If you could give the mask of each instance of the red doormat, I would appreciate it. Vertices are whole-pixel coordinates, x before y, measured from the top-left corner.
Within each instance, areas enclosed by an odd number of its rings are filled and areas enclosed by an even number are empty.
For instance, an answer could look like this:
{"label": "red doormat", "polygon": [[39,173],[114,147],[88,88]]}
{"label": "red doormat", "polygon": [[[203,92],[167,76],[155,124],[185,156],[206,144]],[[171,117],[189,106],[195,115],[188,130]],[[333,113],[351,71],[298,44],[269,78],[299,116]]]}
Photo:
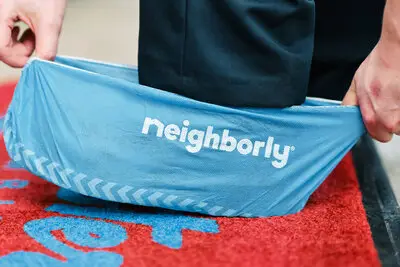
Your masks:
{"label": "red doormat", "polygon": [[[1,134],[0,144],[0,266],[91,266],[233,266],[361,266],[380,266],[378,255],[374,246],[369,226],[363,206],[351,155],[347,155],[341,163],[311,198],[304,210],[297,214],[288,216],[258,219],[204,217],[166,211],[105,202],[86,197],[61,189],[54,185],[19,169],[7,156]],[[11,83],[0,86],[0,114],[4,114],[15,84]]]}

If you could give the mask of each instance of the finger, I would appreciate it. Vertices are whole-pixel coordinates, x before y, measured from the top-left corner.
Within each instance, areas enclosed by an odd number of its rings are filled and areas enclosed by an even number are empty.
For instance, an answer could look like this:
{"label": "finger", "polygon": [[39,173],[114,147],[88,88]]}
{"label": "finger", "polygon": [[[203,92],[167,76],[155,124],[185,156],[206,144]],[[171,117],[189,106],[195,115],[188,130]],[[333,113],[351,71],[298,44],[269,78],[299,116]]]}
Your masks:
{"label": "finger", "polygon": [[11,40],[11,32],[13,27],[9,24],[11,23],[9,15],[11,11],[9,6],[6,4],[10,2],[4,2],[1,7],[0,10],[0,49],[2,49],[6,47],[10,44]]}
{"label": "finger", "polygon": [[52,23],[41,22],[37,27],[35,32],[36,36],[36,53],[38,57],[47,60],[54,60],[57,53],[58,42],[61,29],[61,23],[56,23],[52,22]]}
{"label": "finger", "polygon": [[34,50],[35,42],[35,38],[33,32],[30,30],[25,31],[20,40],[18,40],[18,37],[20,30],[18,27],[14,27],[11,31],[11,40],[9,44],[3,49],[4,53],[2,59],[3,62],[13,67],[17,67],[19,68],[24,66],[27,62],[32,54]]}
{"label": "finger", "polygon": [[[379,121],[383,126],[389,133],[395,133],[399,132],[400,128],[400,120],[399,115],[400,115],[397,110],[387,109],[388,110],[380,109],[377,112]],[[386,103],[386,107],[390,104]]]}
{"label": "finger", "polygon": [[7,65],[8,63],[7,62],[10,58],[11,57],[10,52],[10,47],[12,44],[12,27],[10,27],[3,16],[1,16],[0,19],[0,59],[6,63]]}
{"label": "finger", "polygon": [[393,134],[396,135],[400,135],[400,120],[397,120],[396,126],[394,127]]}
{"label": "finger", "polygon": [[392,140],[394,134],[386,130],[384,126],[382,124],[378,123],[374,128],[370,130],[370,133],[371,137],[378,141],[385,143],[386,143]]}
{"label": "finger", "polygon": [[398,127],[394,133],[395,135],[399,136],[400,134],[400,127]]}
{"label": "finger", "polygon": [[390,141],[393,137],[393,133],[389,132],[384,126],[379,119],[376,113],[370,100],[366,94],[361,93],[359,96],[360,108],[364,122],[366,128],[369,135],[374,139],[381,142],[385,143]]}
{"label": "finger", "polygon": [[342,105],[350,106],[354,106],[358,105],[358,101],[356,91],[356,86],[354,80],[353,80],[348,91],[347,92],[344,98],[343,97]]}

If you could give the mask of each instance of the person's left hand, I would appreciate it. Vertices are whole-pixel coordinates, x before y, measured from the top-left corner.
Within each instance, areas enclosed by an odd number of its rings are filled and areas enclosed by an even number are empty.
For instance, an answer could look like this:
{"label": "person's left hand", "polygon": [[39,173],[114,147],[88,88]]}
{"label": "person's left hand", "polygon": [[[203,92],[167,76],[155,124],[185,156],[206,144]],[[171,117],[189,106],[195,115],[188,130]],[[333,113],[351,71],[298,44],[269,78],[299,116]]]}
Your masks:
{"label": "person's left hand", "polygon": [[353,79],[351,86],[343,100],[341,105],[359,105],[366,128],[371,137],[381,142],[388,142],[392,139],[393,135],[400,135],[400,46],[394,51],[379,42],[367,58],[360,66]]}
{"label": "person's left hand", "polygon": [[[0,61],[14,68],[22,68],[28,61],[35,49],[38,57],[47,60],[53,60],[57,53],[58,44],[63,22],[67,0],[0,0]],[[23,22],[29,27],[19,39],[20,28],[14,24],[19,21]]]}

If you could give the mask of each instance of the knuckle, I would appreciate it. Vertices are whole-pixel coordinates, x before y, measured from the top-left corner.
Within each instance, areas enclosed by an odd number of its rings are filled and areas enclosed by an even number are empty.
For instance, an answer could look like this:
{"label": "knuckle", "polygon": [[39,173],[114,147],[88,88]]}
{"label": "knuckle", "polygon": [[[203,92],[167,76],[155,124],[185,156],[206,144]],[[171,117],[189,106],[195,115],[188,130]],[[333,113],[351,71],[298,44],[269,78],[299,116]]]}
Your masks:
{"label": "knuckle", "polygon": [[395,114],[391,113],[393,114],[387,114],[386,115],[387,116],[383,116],[384,114],[381,116],[381,122],[383,126],[384,129],[391,133],[395,132],[398,130],[399,126],[399,121],[395,115]]}
{"label": "knuckle", "polygon": [[397,123],[389,122],[390,123],[386,123],[385,122],[384,127],[387,131],[391,133],[396,131],[397,127]]}
{"label": "knuckle", "polygon": [[377,121],[376,116],[372,115],[366,115],[365,114],[364,119],[365,124],[370,125],[372,126],[376,124]]}

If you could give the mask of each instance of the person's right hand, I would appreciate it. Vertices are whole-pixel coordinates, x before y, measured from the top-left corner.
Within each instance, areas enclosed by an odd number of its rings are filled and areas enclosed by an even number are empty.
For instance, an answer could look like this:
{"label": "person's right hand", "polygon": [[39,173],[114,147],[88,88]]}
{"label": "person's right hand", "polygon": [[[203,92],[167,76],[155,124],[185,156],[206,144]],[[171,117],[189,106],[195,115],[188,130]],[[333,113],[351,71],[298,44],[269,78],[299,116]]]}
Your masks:
{"label": "person's right hand", "polygon": [[[53,60],[56,55],[58,46],[58,42],[62,26],[67,0],[0,0],[0,60],[12,67],[20,68],[25,65],[35,50],[38,57],[47,60]],[[18,37],[20,29],[13,24],[19,21],[23,21],[30,28],[24,32],[18,41]]]}

